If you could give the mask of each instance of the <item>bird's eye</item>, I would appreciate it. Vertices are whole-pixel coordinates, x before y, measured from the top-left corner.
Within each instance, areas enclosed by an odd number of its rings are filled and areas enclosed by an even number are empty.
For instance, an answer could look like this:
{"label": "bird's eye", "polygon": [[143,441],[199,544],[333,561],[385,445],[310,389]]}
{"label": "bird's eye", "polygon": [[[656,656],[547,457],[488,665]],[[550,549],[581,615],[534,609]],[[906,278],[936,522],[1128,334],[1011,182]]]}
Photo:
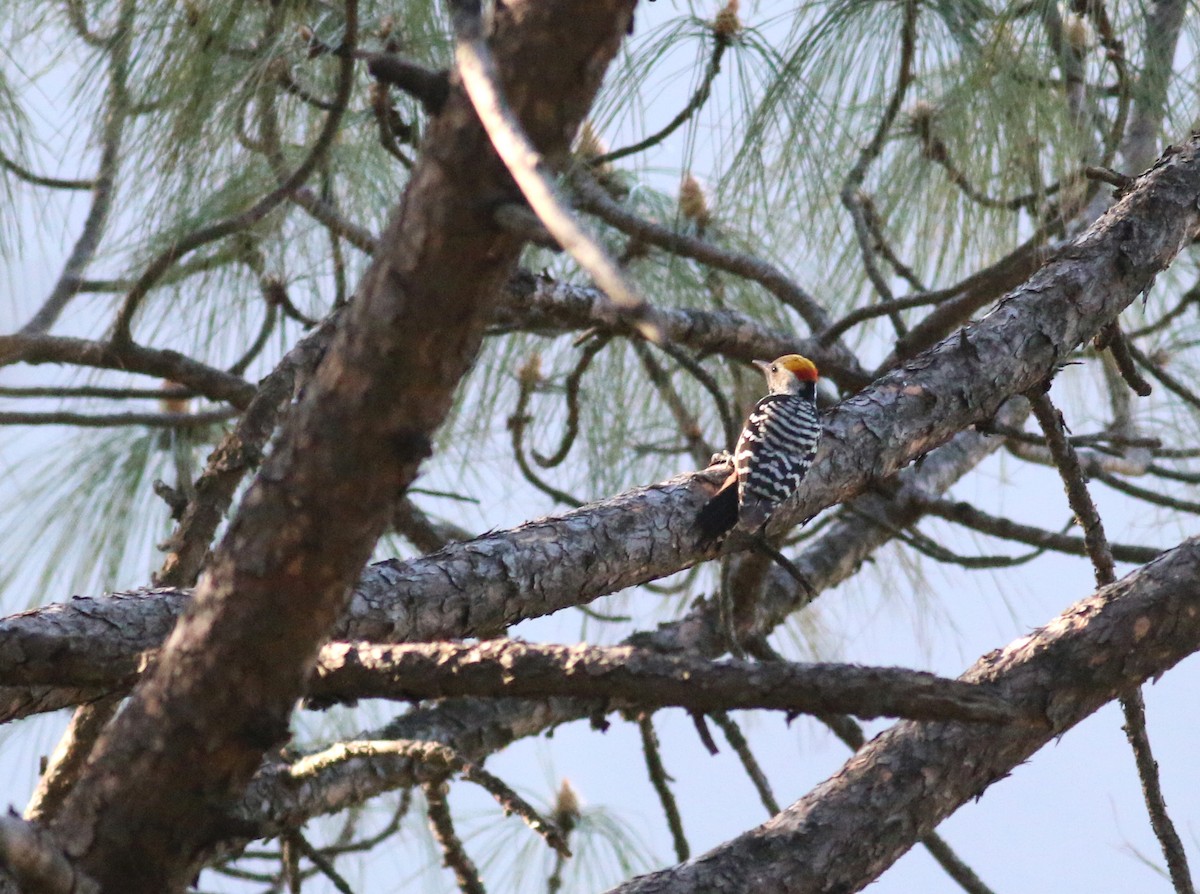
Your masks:
{"label": "bird's eye", "polygon": [[771,367],[771,371],[776,372],[778,371],[778,366],[776,365],[772,365]]}

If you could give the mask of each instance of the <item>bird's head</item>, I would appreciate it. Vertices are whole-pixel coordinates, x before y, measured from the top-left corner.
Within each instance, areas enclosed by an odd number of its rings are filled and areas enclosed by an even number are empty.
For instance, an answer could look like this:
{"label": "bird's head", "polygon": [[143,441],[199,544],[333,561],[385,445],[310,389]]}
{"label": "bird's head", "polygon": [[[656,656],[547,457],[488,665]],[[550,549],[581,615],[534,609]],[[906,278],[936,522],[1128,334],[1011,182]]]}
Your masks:
{"label": "bird's head", "polygon": [[818,378],[818,372],[814,363],[807,358],[797,354],[788,354],[780,357],[773,361],[753,361],[756,366],[760,368],[766,377],[769,390],[774,394],[790,393],[794,394],[802,392],[807,385],[814,385]]}

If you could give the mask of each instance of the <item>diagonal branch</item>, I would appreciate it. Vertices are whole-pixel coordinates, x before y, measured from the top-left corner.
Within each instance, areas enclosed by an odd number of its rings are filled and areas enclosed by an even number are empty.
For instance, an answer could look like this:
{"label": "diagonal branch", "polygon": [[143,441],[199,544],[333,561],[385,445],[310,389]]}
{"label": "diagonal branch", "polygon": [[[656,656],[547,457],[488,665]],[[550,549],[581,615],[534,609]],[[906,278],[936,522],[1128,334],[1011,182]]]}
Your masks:
{"label": "diagonal branch", "polygon": [[[1200,222],[1194,196],[1200,192],[1200,139],[1172,151],[1070,248],[1009,296],[996,311],[839,406],[826,416],[823,447],[800,495],[777,512],[779,522],[786,526],[864,491],[973,424],[991,419],[1003,402],[1042,381],[1059,362],[1129,304],[1193,237]],[[712,556],[696,547],[693,530],[694,516],[720,479],[721,467],[622,494],[557,517],[542,519],[411,561],[383,563],[367,571],[355,592],[351,610],[335,635],[343,638],[395,641],[494,635],[520,618],[543,615],[667,575]],[[155,647],[160,640],[140,636],[139,624],[123,625],[119,633],[65,605],[54,608],[54,618],[100,629],[99,641],[131,662],[138,650]],[[14,636],[22,628],[40,643],[31,654],[66,659],[73,649],[33,614],[10,619],[6,626]],[[184,597],[176,593],[145,601],[170,603],[154,612],[172,615]],[[96,612],[109,603],[102,599],[86,601]],[[127,610],[139,601],[124,598],[119,607]]]}
{"label": "diagonal branch", "polygon": [[617,265],[594,236],[586,232],[571,212],[542,168],[542,157],[526,134],[499,88],[499,79],[491,52],[483,38],[483,23],[480,9],[469,10],[470,3],[452,2],[454,24],[458,37],[455,54],[462,83],[492,143],[530,206],[555,239],[595,280],[635,328],[650,341],[661,341],[661,335],[655,323],[653,310],[633,289]]}
{"label": "diagonal branch", "polygon": [[[1103,587],[1115,581],[1113,557],[1099,513],[1089,494],[1083,471],[1074,449],[1067,439],[1062,415],[1052,404],[1047,394],[1042,393],[1031,396],[1031,406],[1045,435],[1047,445],[1062,478],[1071,508],[1083,528],[1086,547],[1093,564],[1097,583]],[[1195,894],[1185,853],[1162,796],[1157,764],[1153,758],[1145,721],[1144,703],[1139,688],[1134,687],[1120,698],[1125,720],[1125,730],[1133,751],[1152,827],[1167,862],[1173,884],[1178,894]]]}
{"label": "diagonal branch", "polygon": [[34,365],[46,363],[67,364],[143,374],[172,381],[216,401],[225,401],[240,409],[248,405],[256,389],[241,377],[207,365],[172,350],[160,350],[129,342],[119,346],[91,340],[42,334],[0,335],[0,366],[18,361]]}
{"label": "diagonal branch", "polygon": [[102,132],[100,136],[101,152],[97,174],[91,185],[92,202],[80,233],[49,297],[20,332],[27,335],[44,333],[51,328],[69,302],[79,291],[78,282],[94,257],[103,235],[113,203],[123,135],[130,109],[128,79],[133,40],[136,5],[132,0],[122,0],[114,32],[104,43],[109,56],[109,82]]}
{"label": "diagonal branch", "polygon": [[986,729],[958,723],[901,722],[865,746],[834,776],[770,821],[688,863],[636,879],[613,890],[622,894],[716,890],[731,893],[785,889],[789,894],[862,889],[959,806],[982,793],[1027,758],[1126,689],[1162,673],[1200,647],[1200,597],[1193,583],[1200,570],[1200,540],[1191,539],[1129,576],[1077,604],[1048,625],[979,660],[962,679],[993,684],[1017,702],[1044,713],[1047,725],[1033,728],[1014,725]]}
{"label": "diagonal branch", "polygon": [[[455,388],[476,354],[499,287],[516,262],[522,242],[500,231],[477,197],[502,187],[506,174],[462,91],[455,91],[430,125],[422,155],[330,349],[230,525],[195,595],[152,669],[143,676],[129,703],[105,732],[53,829],[104,889],[136,894],[182,890],[192,878],[206,848],[221,835],[221,809],[247,785],[267,751],[287,738],[288,721],[317,649],[345,607],[354,581],[388,521],[393,500],[412,482],[451,403]],[[523,124],[536,119],[535,138],[548,151],[564,151],[632,17],[631,0],[611,0],[581,8],[575,3],[547,2],[495,9],[493,43]],[[345,43],[356,42],[357,5],[347,0]]]}

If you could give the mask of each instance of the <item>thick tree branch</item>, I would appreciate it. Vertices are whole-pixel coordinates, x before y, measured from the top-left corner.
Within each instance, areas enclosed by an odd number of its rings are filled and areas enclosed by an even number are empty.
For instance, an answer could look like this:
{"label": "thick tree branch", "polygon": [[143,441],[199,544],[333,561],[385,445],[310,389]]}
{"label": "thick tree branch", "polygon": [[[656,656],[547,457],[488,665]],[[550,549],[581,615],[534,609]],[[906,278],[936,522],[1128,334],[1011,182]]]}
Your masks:
{"label": "thick tree branch", "polygon": [[1048,725],[1035,728],[1014,725],[984,728],[956,723],[902,722],[867,744],[840,772],[767,823],[683,865],[631,881],[613,890],[622,894],[701,891],[723,894],[785,891],[789,894],[861,890],[962,803],[977,797],[1033,753],[1122,692],[1160,674],[1200,647],[1200,594],[1193,583],[1200,572],[1200,540],[1191,539],[1117,583],[1076,604],[1046,626],[981,659],[962,679],[994,684],[1016,702],[1043,713]]}
{"label": "thick tree branch", "polygon": [[828,664],[757,663],[740,661],[714,662],[699,658],[668,656],[628,646],[607,647],[539,645],[496,639],[472,645],[441,643],[395,646],[349,643],[333,644],[323,648],[309,692],[318,702],[359,698],[422,699],[465,695],[543,697],[556,696],[609,699],[647,708],[677,706],[701,713],[719,710],[770,708],[796,713],[846,713],[862,717],[899,716],[922,719],[971,719],[997,722],[1019,719],[1011,707],[985,690],[917,671]]}
{"label": "thick tree branch", "polygon": [[[1200,190],[1200,136],[1181,149],[1174,149],[1095,225],[986,317],[827,413],[822,449],[800,495],[779,509],[776,523],[783,527],[863,491],[972,424],[991,419],[1002,402],[1042,381],[1068,354],[1126,306],[1192,238],[1200,221],[1194,197]],[[722,477],[721,466],[600,501],[558,517],[539,520],[411,561],[381,563],[365,575],[354,595],[349,614],[334,635],[347,639],[394,641],[494,635],[521,618],[546,614],[670,574],[710,556],[696,549],[693,530],[695,514]],[[40,640],[40,650],[64,660],[72,649],[54,636]],[[38,614],[10,618],[10,630],[25,628],[37,638]],[[110,642],[107,647],[130,663],[136,651],[158,645],[143,639],[136,649]],[[57,622],[89,623],[66,606],[55,608]],[[101,612],[104,599],[88,603]],[[154,608],[157,617],[171,610]]]}
{"label": "thick tree branch", "polygon": [[[478,196],[512,189],[463,92],[456,89],[431,125],[421,159],[344,322],[308,390],[244,501],[197,592],[158,661],[105,734],[53,828],[105,891],[154,892],[183,890],[204,847],[222,835],[222,805],[231,802],[259,766],[264,752],[287,736],[287,721],[318,646],[343,608],[351,586],[387,521],[393,500],[411,481],[449,407],[455,386],[474,357],[497,290],[515,263],[521,242],[499,231]],[[613,0],[580,8],[577,3],[513,3],[496,10],[492,40],[507,95],[537,146],[563,151],[592,98],[633,12],[630,0]],[[345,43],[354,45],[356,6],[348,2]]]}

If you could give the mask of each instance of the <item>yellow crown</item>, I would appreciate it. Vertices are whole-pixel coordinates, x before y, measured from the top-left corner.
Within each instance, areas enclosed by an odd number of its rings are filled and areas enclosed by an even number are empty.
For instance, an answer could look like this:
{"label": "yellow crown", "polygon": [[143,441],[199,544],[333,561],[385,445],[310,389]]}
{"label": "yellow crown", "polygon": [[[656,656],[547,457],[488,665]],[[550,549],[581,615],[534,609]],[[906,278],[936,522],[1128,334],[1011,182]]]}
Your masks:
{"label": "yellow crown", "polygon": [[818,372],[814,363],[807,358],[797,354],[789,354],[778,358],[775,363],[787,369],[802,381],[816,381],[818,377]]}

